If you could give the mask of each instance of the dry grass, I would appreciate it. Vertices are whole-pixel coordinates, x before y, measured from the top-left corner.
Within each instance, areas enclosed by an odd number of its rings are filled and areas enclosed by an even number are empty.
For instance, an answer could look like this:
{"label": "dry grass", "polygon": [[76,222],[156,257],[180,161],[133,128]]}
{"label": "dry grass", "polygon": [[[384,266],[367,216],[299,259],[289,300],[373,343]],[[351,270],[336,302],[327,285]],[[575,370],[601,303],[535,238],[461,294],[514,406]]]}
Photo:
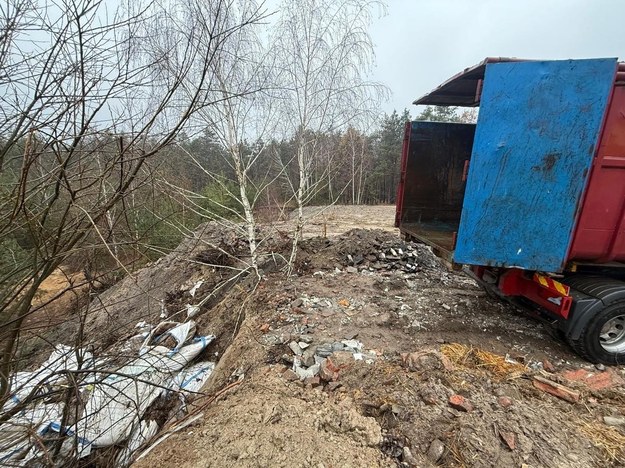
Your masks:
{"label": "dry grass", "polygon": [[466,459],[465,453],[467,452],[467,447],[463,444],[461,436],[457,427],[447,439],[447,443],[445,445],[447,453],[443,460],[442,466],[449,468],[467,468],[469,464]]}
{"label": "dry grass", "polygon": [[580,431],[589,438],[594,445],[603,451],[607,460],[620,466],[625,465],[625,435],[614,428],[610,427],[598,422],[580,422]]}
{"label": "dry grass", "polygon": [[523,375],[527,370],[526,366],[518,363],[507,362],[504,356],[499,355],[476,348],[456,343],[441,346],[441,352],[451,360],[456,365],[468,368],[477,369],[483,369],[494,375],[498,379],[514,379]]}

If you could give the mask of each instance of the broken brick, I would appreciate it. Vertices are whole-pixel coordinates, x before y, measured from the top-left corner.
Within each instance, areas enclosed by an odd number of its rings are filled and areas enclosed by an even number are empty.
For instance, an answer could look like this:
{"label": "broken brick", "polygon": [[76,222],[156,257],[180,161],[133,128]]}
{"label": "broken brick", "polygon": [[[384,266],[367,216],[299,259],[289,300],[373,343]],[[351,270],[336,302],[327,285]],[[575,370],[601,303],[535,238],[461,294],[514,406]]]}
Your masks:
{"label": "broken brick", "polygon": [[514,432],[504,431],[499,431],[499,434],[501,438],[505,443],[510,450],[514,450],[516,447],[516,436]]}
{"label": "broken brick", "polygon": [[460,395],[452,395],[449,399],[449,405],[453,408],[460,411],[467,412],[471,412],[474,408],[472,404],[466,399]]}
{"label": "broken brick", "polygon": [[583,369],[579,369],[574,371],[567,371],[562,373],[562,376],[568,380],[583,383],[593,390],[601,390],[614,387],[625,383],[622,378],[616,375],[609,370],[604,372],[594,372]]}
{"label": "broken brick", "polygon": [[538,389],[551,394],[566,401],[573,403],[579,402],[580,398],[580,393],[577,391],[539,376],[534,376],[533,381],[534,387]]}
{"label": "broken brick", "polygon": [[339,368],[335,366],[330,357],[328,357],[322,364],[320,368],[319,376],[320,376],[322,380],[329,382],[337,380],[338,376]]}

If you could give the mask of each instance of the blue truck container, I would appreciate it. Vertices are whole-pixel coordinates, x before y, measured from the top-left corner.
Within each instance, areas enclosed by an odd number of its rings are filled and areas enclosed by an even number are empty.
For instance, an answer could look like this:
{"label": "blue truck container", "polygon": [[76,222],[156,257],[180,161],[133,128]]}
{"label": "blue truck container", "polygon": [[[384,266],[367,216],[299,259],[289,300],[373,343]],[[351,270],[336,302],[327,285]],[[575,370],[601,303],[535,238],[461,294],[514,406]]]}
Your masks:
{"label": "blue truck container", "polygon": [[[547,61],[526,61],[499,58],[487,60],[462,72],[418,100],[414,104],[480,106],[477,124],[415,121],[407,123],[402,154],[402,171],[398,190],[396,223],[405,237],[425,241],[452,264],[465,265],[474,277],[500,294],[537,311],[563,331],[576,350],[592,361],[614,364],[625,360],[625,255],[625,86],[625,67],[614,59],[598,59]],[[606,196],[606,183],[612,195]]]}

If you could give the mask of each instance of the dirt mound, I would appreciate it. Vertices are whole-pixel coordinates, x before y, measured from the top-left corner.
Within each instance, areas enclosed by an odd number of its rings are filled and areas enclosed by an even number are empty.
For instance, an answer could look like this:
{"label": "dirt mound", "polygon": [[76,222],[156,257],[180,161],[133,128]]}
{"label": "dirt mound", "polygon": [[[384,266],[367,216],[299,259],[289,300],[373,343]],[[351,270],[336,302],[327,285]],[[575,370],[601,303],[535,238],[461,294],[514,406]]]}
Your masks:
{"label": "dirt mound", "polygon": [[[209,298],[194,312],[198,333],[218,336],[206,353],[219,362],[200,396],[161,430],[169,438],[155,447],[156,436],[140,450],[150,449],[136,466],[478,466],[618,466],[625,454],[616,443],[625,437],[625,404],[621,369],[596,369],[581,360],[549,334],[549,330],[504,303],[488,297],[469,277],[447,270],[426,246],[402,241],[397,234],[380,230],[355,229],[334,238],[314,238],[303,241],[296,275],[286,279],[283,272],[267,268],[259,283],[246,276],[230,282],[232,272],[216,265],[245,266],[245,245],[239,237],[210,225],[170,255],[100,295],[88,324],[89,333],[110,329],[120,337],[139,320],[155,322],[187,313],[187,304],[197,305],[201,298]],[[536,377],[570,390],[576,397],[571,404],[544,386],[536,385]],[[275,243],[272,248],[288,253],[288,246]]]}
{"label": "dirt mound", "polygon": [[216,467],[234,466],[254,467],[289,466],[295,467],[328,466],[358,467],[365,466],[388,466],[390,462],[378,449],[382,439],[380,427],[375,419],[361,415],[352,401],[348,399],[338,402],[332,401],[328,394],[318,389],[303,389],[291,382],[287,386],[274,368],[262,376],[253,378],[237,392],[214,403],[204,414],[204,422],[186,430],[185,434],[178,436],[175,443],[155,450],[154,455],[136,463],[137,467],[155,466]]}
{"label": "dirt mound", "polygon": [[300,264],[312,270],[321,270],[331,268],[351,267],[359,271],[385,271],[399,269],[408,272],[415,272],[427,269],[442,270],[443,266],[433,254],[430,248],[423,244],[408,242],[401,240],[397,233],[380,230],[353,229],[337,237],[327,238],[312,238],[301,243],[300,248],[306,254],[300,257]]}
{"label": "dirt mound", "polygon": [[[613,395],[620,381],[614,372],[603,371],[611,385],[599,392],[583,386],[577,388],[582,397],[573,405],[532,385],[535,374],[573,387],[575,383],[563,378],[567,369],[585,365],[535,322],[483,294],[473,281],[460,274],[445,270],[424,246],[413,246],[423,270],[407,272],[403,267],[375,269],[365,256],[388,249],[411,251],[409,245],[390,233],[356,230],[338,238],[307,240],[302,248],[318,252],[312,265],[287,281],[282,274],[268,274],[251,295],[233,289],[225,301],[206,315],[207,320],[238,314],[240,301],[245,297],[245,321],[233,344],[226,350],[205,390],[219,398],[204,406],[197,402],[204,419],[156,447],[138,466],[152,464],[194,466],[525,466],[606,466],[621,458],[615,458],[584,430],[591,420],[621,411],[622,405]],[[365,258],[355,270],[348,270],[359,253]],[[541,369],[548,358],[551,374]],[[307,373],[319,363],[314,377]]]}
{"label": "dirt mound", "polygon": [[[246,276],[242,271],[249,267],[246,257],[249,253],[246,241],[242,234],[211,221],[201,226],[172,252],[128,277],[95,298],[90,305],[85,326],[85,337],[87,341],[94,341],[102,350],[133,332],[135,325],[142,320],[151,323],[166,319],[178,320],[190,314],[201,315],[215,306],[232,286]],[[266,239],[264,245],[267,250],[285,250],[285,246],[266,232],[258,231],[259,239]]]}
{"label": "dirt mound", "polygon": [[[571,416],[569,404],[545,396],[533,390],[527,381],[496,381],[492,373],[461,368],[448,371],[437,369],[406,370],[397,359],[376,362],[370,369],[354,367],[346,368],[340,379],[344,386],[353,390],[365,414],[376,417],[387,431],[386,436],[400,447],[408,446],[418,465],[432,463],[447,466],[549,466],[568,467],[591,466],[601,453],[592,445],[580,430],[580,418]],[[466,407],[450,405],[450,398],[459,394],[465,401]],[[403,450],[396,453],[398,461],[404,460]],[[509,446],[504,437],[509,437]],[[511,405],[506,407],[507,399]]]}

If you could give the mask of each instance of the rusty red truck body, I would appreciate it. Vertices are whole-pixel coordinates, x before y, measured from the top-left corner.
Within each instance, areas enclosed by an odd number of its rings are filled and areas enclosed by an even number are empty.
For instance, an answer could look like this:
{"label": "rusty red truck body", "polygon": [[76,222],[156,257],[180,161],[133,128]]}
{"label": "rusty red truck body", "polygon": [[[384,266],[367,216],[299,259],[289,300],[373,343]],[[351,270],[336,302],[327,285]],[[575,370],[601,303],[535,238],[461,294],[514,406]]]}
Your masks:
{"label": "rusty red truck body", "polygon": [[414,103],[426,105],[479,107],[477,124],[415,121],[406,123],[395,223],[405,237],[425,242],[450,263],[461,266],[490,290],[538,313],[557,327],[576,351],[591,361],[609,364],[625,362],[625,156],[625,64],[612,59],[542,61],[490,58],[456,75]]}

